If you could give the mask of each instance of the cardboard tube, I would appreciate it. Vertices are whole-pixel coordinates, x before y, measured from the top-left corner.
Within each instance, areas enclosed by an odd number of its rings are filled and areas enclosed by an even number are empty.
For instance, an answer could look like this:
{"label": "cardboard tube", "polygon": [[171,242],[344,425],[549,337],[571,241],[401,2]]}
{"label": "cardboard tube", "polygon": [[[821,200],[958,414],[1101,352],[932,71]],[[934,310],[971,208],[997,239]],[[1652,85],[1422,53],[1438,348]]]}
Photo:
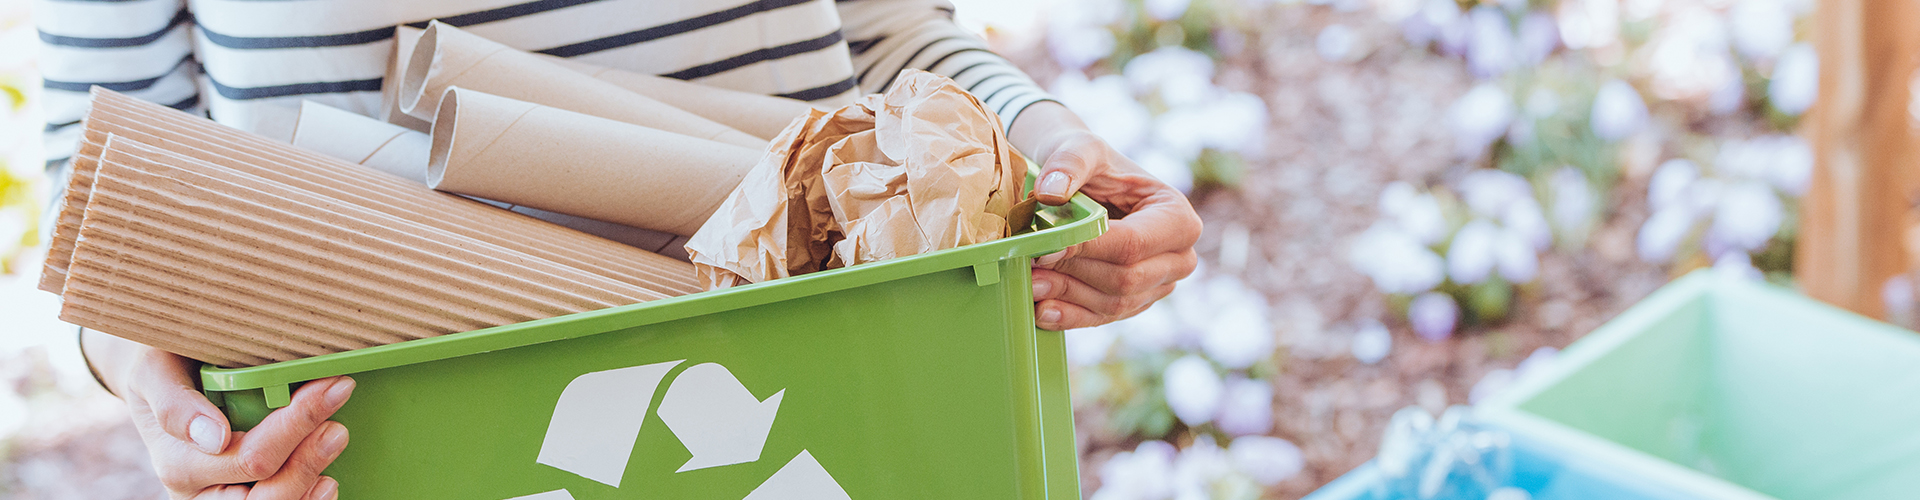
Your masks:
{"label": "cardboard tube", "polygon": [[431,123],[400,111],[399,92],[406,68],[416,44],[423,33],[423,29],[401,25],[396,27],[395,38],[393,49],[389,54],[389,63],[381,85],[382,95],[382,104],[379,119],[394,124],[425,133],[429,130]]}
{"label": "cardboard tube", "polygon": [[[303,101],[300,119],[294,132],[293,144],[343,160],[360,164],[425,185],[430,143],[429,135],[321,104]],[[673,244],[681,239],[674,235],[618,224],[492,201],[497,206],[541,220],[634,247],[683,260],[685,253]]]}
{"label": "cardboard tube", "polygon": [[[677,295],[702,291],[693,278],[690,264],[521,216],[464,198],[433,191],[421,185],[213,123],[209,120],[95,87],[93,103],[83,129],[83,151],[97,151],[111,131],[169,151],[299,187],[377,211],[640,286]],[[79,222],[85,203],[64,203],[60,218]],[[56,230],[54,248],[72,248],[76,232]],[[47,266],[65,268],[72,259],[50,254]]]}
{"label": "cardboard tube", "polygon": [[114,137],[102,157],[63,305],[63,319],[224,366],[240,366],[286,360],[655,299],[663,295],[420,226],[255,177]]}
{"label": "cardboard tube", "polygon": [[291,142],[295,145],[339,159],[369,167],[424,184],[430,140],[428,134],[303,99]]}
{"label": "cardboard tube", "polygon": [[749,148],[764,148],[766,141],[664,103],[556,65],[548,61],[435,21],[431,23],[417,44],[405,71],[399,96],[403,111],[421,119],[434,120],[439,100],[448,87],[456,86],[575,112]]}
{"label": "cardboard tube", "polygon": [[540,54],[539,57],[561,66],[691,112],[714,121],[760,138],[776,137],[789,123],[815,107],[804,101],[722,88],[675,79],[615,69],[548,55]]}
{"label": "cardboard tube", "polygon": [[684,236],[699,230],[759,158],[757,151],[455,87],[440,100],[428,170],[428,184],[435,189]]}

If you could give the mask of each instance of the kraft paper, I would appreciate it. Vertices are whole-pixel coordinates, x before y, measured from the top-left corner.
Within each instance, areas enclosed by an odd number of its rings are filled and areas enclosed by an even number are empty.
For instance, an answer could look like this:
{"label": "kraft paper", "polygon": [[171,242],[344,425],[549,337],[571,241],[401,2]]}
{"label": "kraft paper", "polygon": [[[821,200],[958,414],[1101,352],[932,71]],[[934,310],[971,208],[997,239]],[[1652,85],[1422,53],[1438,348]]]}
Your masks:
{"label": "kraft paper", "polygon": [[399,91],[402,110],[420,119],[433,120],[441,98],[449,87],[460,87],[575,112],[758,150],[765,144],[763,140],[665,103],[562,67],[547,60],[468,33],[436,21],[428,26],[418,42],[406,68]]}
{"label": "kraft paper", "polygon": [[691,235],[709,218],[759,158],[756,150],[681,135],[453,86],[441,100],[428,168],[428,185],[436,189],[544,210],[679,235]]}
{"label": "kraft paper", "polygon": [[1026,162],[1005,139],[999,119],[977,99],[943,76],[907,69],[892,88],[830,113],[814,111],[789,126],[709,221],[692,237],[687,247],[700,278],[710,289],[761,281],[989,241],[1008,235],[1015,206],[1022,201]]}
{"label": "kraft paper", "polygon": [[[433,191],[422,185],[223,126],[175,110],[96,88],[94,101],[83,129],[82,152],[97,151],[111,132],[180,154],[318,193],[387,214],[650,289],[682,294],[699,291],[689,264],[512,213],[457,196]],[[51,252],[47,260],[47,276],[65,275],[92,176],[76,174],[69,184],[70,195],[61,207]],[[76,173],[90,172],[87,161],[76,161]],[[60,284],[43,282],[43,290],[58,291]]]}
{"label": "kraft paper", "polygon": [[656,299],[665,295],[371,211],[271,181],[120,138],[110,136],[97,173],[63,303],[62,319],[224,366],[242,366],[299,358]]}

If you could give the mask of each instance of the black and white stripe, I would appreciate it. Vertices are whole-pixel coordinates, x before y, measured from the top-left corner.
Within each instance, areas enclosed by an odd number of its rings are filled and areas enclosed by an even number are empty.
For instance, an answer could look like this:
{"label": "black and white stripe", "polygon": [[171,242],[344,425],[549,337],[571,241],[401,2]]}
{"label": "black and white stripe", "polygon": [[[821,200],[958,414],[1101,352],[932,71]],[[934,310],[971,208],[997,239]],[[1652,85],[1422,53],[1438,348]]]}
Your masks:
{"label": "black and white stripe", "polygon": [[301,99],[372,115],[379,109],[379,91],[398,24],[421,26],[433,18],[517,48],[734,89],[830,104],[846,103],[859,94],[880,91],[902,68],[913,67],[949,75],[977,94],[1008,123],[1026,106],[1047,98],[1031,80],[950,21],[951,6],[940,0],[724,0],[720,1],[604,0],[192,0],[190,9],[185,0],[36,0],[36,18],[42,40],[50,157],[64,157],[71,152],[90,86],[98,85],[186,110],[206,109],[217,121],[272,137],[288,137]]}

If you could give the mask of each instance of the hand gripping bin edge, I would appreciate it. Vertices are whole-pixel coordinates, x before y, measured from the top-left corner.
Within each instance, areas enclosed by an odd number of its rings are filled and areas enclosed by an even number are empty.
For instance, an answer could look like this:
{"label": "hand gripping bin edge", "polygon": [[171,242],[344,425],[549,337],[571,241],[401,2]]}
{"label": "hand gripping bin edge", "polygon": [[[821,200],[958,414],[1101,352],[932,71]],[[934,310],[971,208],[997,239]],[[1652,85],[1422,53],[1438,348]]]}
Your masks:
{"label": "hand gripping bin edge", "polygon": [[[1032,232],[969,246],[704,293],[256,367],[201,370],[204,390],[241,430],[255,426],[305,381],[337,375],[353,375],[358,385],[353,397],[333,418],[351,429],[352,443],[325,473],[339,480],[345,498],[447,498],[499,500],[546,493],[542,498],[745,498],[763,485],[797,484],[787,469],[810,458],[851,498],[1078,499],[1078,476],[1062,334],[1034,327],[1030,259],[1091,239],[1106,231],[1106,209],[1081,195],[1070,203],[1039,212]],[[562,394],[585,376],[647,365],[666,367],[651,385],[644,376],[566,400],[612,411],[573,413],[560,426]],[[551,460],[583,446],[602,452]],[[764,436],[756,459],[751,442]],[[569,443],[590,435],[597,443]]]}

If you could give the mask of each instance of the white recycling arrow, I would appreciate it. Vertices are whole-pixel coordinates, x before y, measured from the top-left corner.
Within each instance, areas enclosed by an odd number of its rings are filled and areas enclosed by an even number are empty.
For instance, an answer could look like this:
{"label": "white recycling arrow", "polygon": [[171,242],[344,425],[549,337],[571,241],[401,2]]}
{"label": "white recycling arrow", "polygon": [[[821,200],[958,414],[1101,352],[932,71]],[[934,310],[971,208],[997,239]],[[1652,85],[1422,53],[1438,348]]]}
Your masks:
{"label": "white recycling arrow", "polygon": [[679,360],[582,374],[571,381],[561,394],[536,461],[618,488],[655,391],[670,370],[685,360]]}
{"label": "white recycling arrow", "polygon": [[688,368],[677,376],[668,389],[656,413],[693,456],[677,472],[758,461],[777,414],[785,389],[775,393],[764,401],[759,401],[723,366],[712,363],[703,363]]}
{"label": "white recycling arrow", "polygon": [[511,498],[506,500],[575,500],[566,489],[557,490],[518,497]]}
{"label": "white recycling arrow", "polygon": [[850,500],[850,496],[844,490],[807,450],[803,451],[758,487],[751,491],[743,500]]}

